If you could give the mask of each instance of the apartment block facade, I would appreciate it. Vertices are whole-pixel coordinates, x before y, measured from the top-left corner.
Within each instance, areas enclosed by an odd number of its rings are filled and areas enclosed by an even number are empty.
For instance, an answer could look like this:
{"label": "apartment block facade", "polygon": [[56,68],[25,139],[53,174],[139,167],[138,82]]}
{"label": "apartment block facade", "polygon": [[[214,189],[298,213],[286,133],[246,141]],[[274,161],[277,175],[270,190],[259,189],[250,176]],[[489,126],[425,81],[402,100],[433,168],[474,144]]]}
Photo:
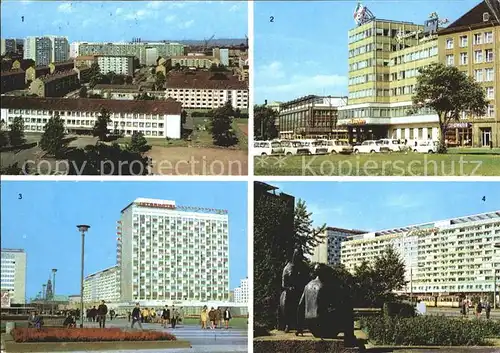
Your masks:
{"label": "apartment block facade", "polygon": [[124,56],[102,55],[97,55],[97,61],[101,74],[107,74],[113,72],[118,75],[133,76],[134,74],[134,56]]}
{"label": "apartment block facade", "polygon": [[311,260],[313,262],[331,265],[336,265],[341,263],[341,243],[350,237],[350,236],[363,234],[368,232],[358,230],[354,230],[332,227],[327,227],[322,235],[323,236],[323,240],[314,250]]}
{"label": "apartment block facade", "polygon": [[247,304],[249,301],[249,295],[248,278],[246,278],[240,280],[240,286],[234,289],[234,302],[236,303]]}
{"label": "apartment block facade", "polygon": [[27,257],[25,251],[21,249],[1,249],[0,286],[1,293],[9,292],[10,303],[15,304],[26,304],[26,283]]}
{"label": "apartment block facade", "polygon": [[190,302],[229,301],[229,220],[227,211],[197,207],[185,207],[177,205],[174,201],[139,198],[132,202],[122,210],[118,228],[117,258],[121,274],[121,301],[134,301],[138,300],[151,302],[181,304],[186,305]]}
{"label": "apartment block facade", "polygon": [[500,250],[495,247],[500,241],[500,211],[486,213],[460,217],[417,225],[379,231],[354,236],[343,242],[341,246],[341,261],[349,271],[353,271],[355,267],[364,261],[370,262],[383,253],[390,244],[398,251],[406,266],[406,278],[408,285],[404,291],[408,293],[412,291],[416,295],[426,296],[457,295],[463,293],[468,295],[475,294],[493,293],[495,279],[500,274]]}
{"label": "apartment block facade", "polygon": [[17,52],[16,39],[12,39],[2,38],[0,40],[0,55],[4,55],[7,53],[13,53]]}
{"label": "apartment block facade", "polygon": [[113,266],[111,267],[89,275],[85,277],[84,282],[83,299],[85,303],[96,303],[104,300],[107,302],[116,303],[120,301],[120,270],[118,266]]}
{"label": "apartment block facade", "polygon": [[70,48],[68,40],[66,37],[50,36],[42,36],[40,37],[27,37],[24,44],[24,59],[30,59],[34,60],[37,66],[48,66],[51,62],[56,63],[68,61]]}

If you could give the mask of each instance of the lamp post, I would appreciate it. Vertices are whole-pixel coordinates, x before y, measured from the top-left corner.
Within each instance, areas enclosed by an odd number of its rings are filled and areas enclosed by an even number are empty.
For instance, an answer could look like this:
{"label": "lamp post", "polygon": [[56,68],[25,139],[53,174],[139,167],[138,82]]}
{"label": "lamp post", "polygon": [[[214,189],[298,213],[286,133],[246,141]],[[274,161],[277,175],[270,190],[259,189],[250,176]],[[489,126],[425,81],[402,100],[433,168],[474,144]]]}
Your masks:
{"label": "lamp post", "polygon": [[84,321],[83,316],[84,308],[83,301],[84,279],[84,250],[85,238],[85,234],[91,226],[87,225],[77,225],[78,230],[81,232],[81,237],[82,235],[81,242],[81,277],[80,286],[81,284],[80,293],[81,296],[80,301],[80,328],[83,328],[83,323]]}
{"label": "lamp post", "polygon": [[52,270],[53,277],[52,286],[52,293],[53,307],[53,314],[55,314],[55,306],[56,308],[55,299],[56,290],[55,283],[55,278],[57,270],[58,269],[54,268]]}

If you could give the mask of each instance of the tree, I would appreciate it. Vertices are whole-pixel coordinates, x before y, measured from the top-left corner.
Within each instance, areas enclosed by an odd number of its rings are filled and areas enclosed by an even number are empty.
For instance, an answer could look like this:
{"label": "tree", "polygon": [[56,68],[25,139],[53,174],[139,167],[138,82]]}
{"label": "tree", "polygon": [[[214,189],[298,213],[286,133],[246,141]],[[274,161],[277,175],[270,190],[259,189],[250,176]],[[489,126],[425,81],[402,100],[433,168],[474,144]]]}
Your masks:
{"label": "tree", "polygon": [[133,82],[133,78],[132,76],[128,76],[128,74],[125,78],[125,83],[128,84],[132,84]]}
{"label": "tree", "polygon": [[5,123],[2,119],[0,122],[0,147],[4,147],[9,145],[9,139],[7,131],[3,130]]}
{"label": "tree", "polygon": [[270,140],[274,139],[278,137],[278,131],[276,127],[276,119],[278,115],[278,112],[264,105],[255,105],[254,110],[254,136],[263,140]]}
{"label": "tree", "polygon": [[314,248],[324,240],[324,235],[322,235],[326,228],[326,223],[320,227],[315,229],[313,226],[313,222],[311,218],[312,213],[308,211],[305,201],[299,199],[295,206],[294,221],[294,226],[293,243],[295,244],[295,248],[299,248],[304,255],[312,255]]}
{"label": "tree", "polygon": [[99,140],[103,141],[107,140],[106,139],[109,134],[108,124],[111,123],[110,114],[105,108],[102,108],[93,128],[93,136],[98,136]]}
{"label": "tree", "polygon": [[115,79],[117,76],[117,74],[115,72],[111,71],[109,72],[104,76],[107,76],[108,79],[110,84],[115,84]]}
{"label": "tree", "polygon": [[65,134],[64,121],[60,117],[57,111],[54,116],[50,118],[46,125],[44,127],[44,132],[41,138],[40,143],[40,147],[45,151],[51,155],[57,155],[62,149],[65,144],[64,140]]}
{"label": "tree", "polygon": [[227,147],[232,146],[238,143],[238,139],[232,127],[232,117],[234,114],[234,112],[230,102],[228,101],[225,105],[214,110],[212,115],[210,118],[210,130],[212,134],[212,138],[215,145]]}
{"label": "tree", "polygon": [[166,81],[165,74],[164,76],[163,72],[160,71],[156,73],[156,77],[155,82],[156,87],[159,89],[163,88],[164,85]]}
{"label": "tree", "polygon": [[20,116],[14,118],[13,122],[10,126],[10,130],[8,134],[10,143],[13,146],[21,145],[25,142],[24,125],[24,119]]}
{"label": "tree", "polygon": [[89,84],[91,88],[94,88],[101,80],[100,66],[96,63],[92,63],[91,66],[91,70]]}
{"label": "tree", "polygon": [[88,98],[88,90],[86,86],[82,86],[79,91],[79,97],[82,98]]}
{"label": "tree", "polygon": [[127,145],[126,150],[133,153],[138,153],[142,155],[143,153],[148,152],[151,148],[143,134],[144,133],[135,131],[132,135],[130,144]]}
{"label": "tree", "polygon": [[487,105],[483,88],[471,78],[454,66],[445,66],[442,64],[434,64],[419,70],[420,75],[417,78],[417,82],[412,100],[415,109],[425,108],[429,108],[435,111],[439,118],[439,124],[440,132],[439,141],[440,143],[439,152],[442,153],[446,152],[445,136],[451,121],[457,121],[463,112],[478,116],[484,115],[486,111]]}
{"label": "tree", "polygon": [[16,163],[10,165],[4,166],[0,166],[0,175],[25,175],[29,174],[29,169],[27,164],[26,163],[23,167],[19,167],[18,162],[14,162]]}
{"label": "tree", "polygon": [[181,67],[180,63],[176,63],[174,66],[174,68],[176,71],[180,71],[181,69]]}
{"label": "tree", "polygon": [[157,99],[153,96],[150,96],[147,92],[144,92],[139,94],[134,97],[134,100],[154,100]]}

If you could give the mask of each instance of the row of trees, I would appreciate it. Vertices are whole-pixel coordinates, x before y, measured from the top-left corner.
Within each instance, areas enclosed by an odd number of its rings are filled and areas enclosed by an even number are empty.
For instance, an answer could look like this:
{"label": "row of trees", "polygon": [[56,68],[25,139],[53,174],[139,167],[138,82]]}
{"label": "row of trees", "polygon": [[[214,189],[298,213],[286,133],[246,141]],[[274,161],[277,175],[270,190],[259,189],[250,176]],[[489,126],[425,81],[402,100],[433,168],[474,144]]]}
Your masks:
{"label": "row of trees", "polygon": [[2,120],[0,123],[0,147],[13,146],[17,146],[21,145],[25,143],[24,122],[23,118],[19,116],[14,118],[9,130],[4,130],[4,126],[6,123]]}

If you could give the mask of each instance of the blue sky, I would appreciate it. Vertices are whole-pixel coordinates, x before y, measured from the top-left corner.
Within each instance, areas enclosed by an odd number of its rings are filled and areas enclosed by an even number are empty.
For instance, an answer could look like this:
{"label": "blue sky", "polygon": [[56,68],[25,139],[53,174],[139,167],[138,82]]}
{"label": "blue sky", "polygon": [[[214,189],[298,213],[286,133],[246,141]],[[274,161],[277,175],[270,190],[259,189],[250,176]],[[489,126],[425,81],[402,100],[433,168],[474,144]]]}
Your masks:
{"label": "blue sky", "polygon": [[[309,94],[328,95],[347,95],[348,51],[348,31],[356,26],[352,16],[358,1],[335,1],[256,1],[254,7],[254,23],[255,103],[262,104],[266,98],[269,101],[285,101]],[[419,1],[415,0],[395,1],[367,1],[363,2],[377,18],[406,21],[423,24],[431,12],[437,12],[439,16],[453,22],[480,2],[479,0],[449,0]],[[274,21],[270,22],[270,16],[274,17]]]}
{"label": "blue sky", "polygon": [[304,200],[316,225],[328,224],[326,226],[373,231],[411,225],[500,210],[500,182],[268,182],[268,184],[279,187],[281,191]]}
{"label": "blue sky", "polygon": [[248,31],[248,7],[246,2],[211,1],[40,1],[1,0],[2,37],[14,37],[19,38],[38,35],[57,35],[68,36],[70,41],[131,41],[134,37],[148,40],[175,39],[201,39],[208,38],[215,34],[215,38],[244,38]]}
{"label": "blue sky", "polygon": [[85,275],[89,274],[114,265],[116,261],[116,222],[120,216],[120,211],[137,197],[175,200],[178,205],[225,209],[229,211],[230,289],[239,286],[240,279],[247,277],[247,182],[90,182],[2,181],[1,186],[1,204],[2,214],[1,231],[3,248],[23,248],[27,254],[27,297],[34,297],[42,288],[42,284],[47,282],[52,268],[58,268],[56,279],[56,290],[58,294],[79,294],[81,238],[76,228],[77,224],[89,224],[91,227],[86,236]]}

